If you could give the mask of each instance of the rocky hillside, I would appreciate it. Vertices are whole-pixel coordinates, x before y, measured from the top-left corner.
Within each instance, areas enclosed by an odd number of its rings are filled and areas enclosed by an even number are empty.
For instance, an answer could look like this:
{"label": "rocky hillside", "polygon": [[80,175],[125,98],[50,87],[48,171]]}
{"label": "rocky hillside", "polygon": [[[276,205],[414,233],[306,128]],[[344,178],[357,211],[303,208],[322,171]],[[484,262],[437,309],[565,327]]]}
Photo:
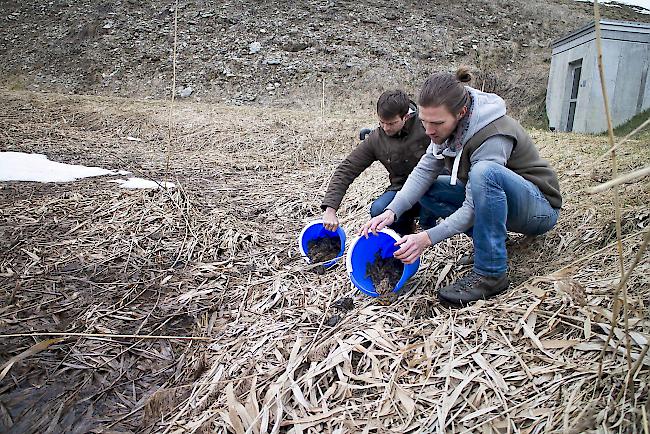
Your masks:
{"label": "rocky hillside", "polygon": [[[177,89],[180,96],[196,100],[225,102],[234,104],[299,105],[309,110],[320,107],[324,85],[326,107],[331,110],[370,109],[379,91],[391,87],[404,87],[415,95],[421,82],[432,71],[468,64],[480,72],[474,85],[503,93],[514,113],[532,120],[541,113],[550,58],[550,41],[591,20],[591,5],[568,0],[526,1],[446,0],[418,1],[398,0],[394,2],[313,0],[295,2],[258,0],[231,1],[181,0],[178,4],[177,59]],[[166,98],[172,92],[175,2],[82,0],[73,2],[6,1],[0,2],[0,56],[0,85],[15,89],[152,98]],[[646,17],[624,7],[605,7],[602,16],[613,19],[642,20]]]}

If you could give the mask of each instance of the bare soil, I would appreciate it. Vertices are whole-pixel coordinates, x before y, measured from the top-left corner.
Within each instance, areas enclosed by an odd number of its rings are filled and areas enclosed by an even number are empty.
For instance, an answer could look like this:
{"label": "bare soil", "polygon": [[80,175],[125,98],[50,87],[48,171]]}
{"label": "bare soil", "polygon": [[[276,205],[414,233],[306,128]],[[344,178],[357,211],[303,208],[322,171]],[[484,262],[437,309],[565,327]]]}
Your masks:
{"label": "bare soil", "polygon": [[[172,90],[175,15],[178,14],[176,79],[178,96],[185,95],[191,100],[318,110],[323,100],[327,109],[372,113],[377,96],[383,90],[400,87],[415,97],[422,82],[434,70],[453,70],[462,63],[470,66],[479,74],[475,86],[501,94],[508,101],[511,115],[544,125],[544,99],[552,41],[594,19],[591,4],[572,0],[509,0],[497,2],[474,0],[414,2],[405,0],[389,2],[334,0],[312,0],[288,2],[250,0],[213,2],[180,0],[176,11],[174,2],[81,0],[72,2],[9,1],[0,1],[0,84],[9,89],[153,99],[169,98]],[[636,13],[624,5],[602,6],[602,18],[646,21],[648,16]]]}

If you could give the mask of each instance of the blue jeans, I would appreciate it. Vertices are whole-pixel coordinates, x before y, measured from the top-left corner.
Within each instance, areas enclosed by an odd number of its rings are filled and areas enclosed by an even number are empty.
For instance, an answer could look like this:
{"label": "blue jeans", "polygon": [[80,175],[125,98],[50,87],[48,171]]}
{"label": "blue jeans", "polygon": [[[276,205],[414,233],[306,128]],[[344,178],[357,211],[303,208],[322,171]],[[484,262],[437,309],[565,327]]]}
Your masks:
{"label": "blue jeans", "polygon": [[474,271],[478,274],[486,276],[499,276],[507,271],[507,254],[505,244],[508,231],[531,235],[540,235],[554,227],[559,216],[559,209],[554,209],[536,185],[500,164],[488,161],[481,161],[473,165],[469,175],[475,211],[475,219],[473,231],[473,239],[475,250],[475,260]]}
{"label": "blue jeans", "polygon": [[446,218],[462,206],[465,199],[465,184],[461,181],[457,179],[457,185],[450,185],[451,176],[439,175],[426,193],[422,197],[419,202],[421,206],[427,213],[428,218],[427,221],[428,225],[420,224],[424,229],[428,229],[436,225],[437,218]]}
{"label": "blue jeans", "polygon": [[[475,253],[474,272],[486,276],[499,276],[507,271],[507,255],[505,243],[509,231],[530,235],[537,235],[547,232],[556,224],[560,211],[552,207],[536,185],[500,164],[487,161],[481,161],[474,164],[469,174],[474,205],[474,227],[467,232],[473,239]],[[439,176],[427,192],[420,200],[421,207],[428,209],[431,213],[440,217],[447,217],[461,206],[465,198],[464,185],[459,179],[456,186],[449,185],[450,176]]]}
{"label": "blue jeans", "polygon": [[[414,219],[419,216],[420,220],[420,224],[426,224],[428,216],[427,212],[421,208],[417,203],[415,206],[403,214],[389,227],[402,235],[411,234],[413,230]],[[382,213],[396,195],[397,191],[386,191],[373,202],[370,209],[370,214],[372,218]]]}

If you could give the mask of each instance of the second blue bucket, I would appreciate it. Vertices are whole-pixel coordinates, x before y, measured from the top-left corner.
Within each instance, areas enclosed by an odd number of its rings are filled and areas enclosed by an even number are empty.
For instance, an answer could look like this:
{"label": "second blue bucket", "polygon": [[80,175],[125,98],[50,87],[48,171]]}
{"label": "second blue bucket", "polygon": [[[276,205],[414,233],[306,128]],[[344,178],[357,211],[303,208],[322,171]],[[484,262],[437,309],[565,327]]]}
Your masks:
{"label": "second blue bucket", "polygon": [[[366,276],[366,271],[368,263],[374,262],[375,254],[378,250],[383,258],[387,258],[392,257],[394,252],[399,248],[393,244],[402,237],[397,233],[390,229],[384,228],[376,234],[378,235],[370,234],[367,239],[362,235],[356,238],[349,247],[346,259],[346,265],[348,274],[354,286],[367,295],[373,297],[377,297],[378,295],[370,278]],[[403,287],[407,280],[417,272],[420,262],[419,258],[412,264],[404,264],[404,268],[400,279],[392,292],[397,292]]]}
{"label": "second blue bucket", "polygon": [[311,263],[308,256],[308,248],[309,242],[315,239],[326,238],[338,238],[340,241],[341,247],[339,252],[335,258],[323,264],[323,268],[329,268],[336,264],[337,260],[343,255],[345,249],[346,237],[345,231],[339,226],[336,231],[330,231],[325,228],[322,220],[314,220],[306,225],[301,232],[298,240],[299,248],[303,257],[307,260],[308,263]]}

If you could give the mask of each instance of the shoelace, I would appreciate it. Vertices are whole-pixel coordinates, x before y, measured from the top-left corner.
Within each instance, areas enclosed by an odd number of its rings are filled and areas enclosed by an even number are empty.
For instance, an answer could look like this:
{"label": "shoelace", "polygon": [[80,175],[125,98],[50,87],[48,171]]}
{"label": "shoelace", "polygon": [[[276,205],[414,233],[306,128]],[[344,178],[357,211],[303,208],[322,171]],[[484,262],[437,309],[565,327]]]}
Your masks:
{"label": "shoelace", "polygon": [[457,283],[459,284],[460,289],[465,290],[470,289],[479,279],[480,281],[480,276],[477,274],[472,272],[468,274],[459,279]]}

